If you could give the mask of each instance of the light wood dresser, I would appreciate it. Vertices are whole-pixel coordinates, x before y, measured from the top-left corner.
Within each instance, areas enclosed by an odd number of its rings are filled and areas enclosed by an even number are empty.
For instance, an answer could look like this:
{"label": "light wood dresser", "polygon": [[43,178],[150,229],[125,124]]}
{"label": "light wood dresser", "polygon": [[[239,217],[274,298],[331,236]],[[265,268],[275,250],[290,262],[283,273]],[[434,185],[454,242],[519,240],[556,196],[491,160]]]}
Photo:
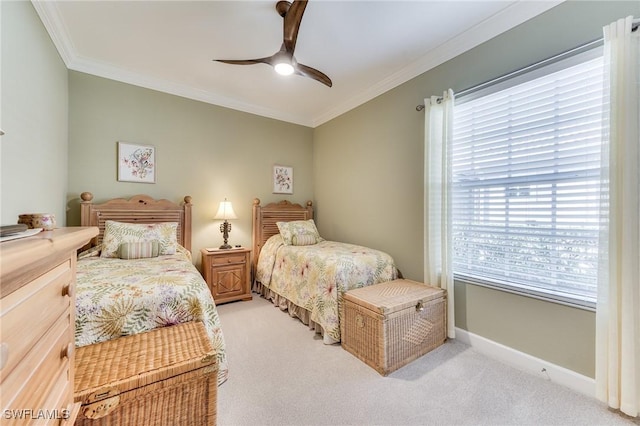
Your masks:
{"label": "light wood dresser", "polygon": [[73,401],[73,375],[75,303],[75,282],[76,252],[98,233],[98,227],[71,227],[42,232],[34,236],[0,243],[0,390],[3,421],[13,424],[73,425],[80,406]]}

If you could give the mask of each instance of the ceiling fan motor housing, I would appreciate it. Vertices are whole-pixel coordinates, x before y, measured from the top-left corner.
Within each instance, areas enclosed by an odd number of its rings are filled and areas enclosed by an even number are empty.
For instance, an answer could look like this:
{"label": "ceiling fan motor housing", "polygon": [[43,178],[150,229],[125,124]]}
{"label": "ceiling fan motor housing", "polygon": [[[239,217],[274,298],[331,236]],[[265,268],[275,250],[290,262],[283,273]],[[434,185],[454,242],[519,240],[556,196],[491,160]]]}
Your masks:
{"label": "ceiling fan motor housing", "polygon": [[276,3],[276,10],[280,16],[284,18],[286,14],[291,6],[291,2],[283,0],[281,0]]}

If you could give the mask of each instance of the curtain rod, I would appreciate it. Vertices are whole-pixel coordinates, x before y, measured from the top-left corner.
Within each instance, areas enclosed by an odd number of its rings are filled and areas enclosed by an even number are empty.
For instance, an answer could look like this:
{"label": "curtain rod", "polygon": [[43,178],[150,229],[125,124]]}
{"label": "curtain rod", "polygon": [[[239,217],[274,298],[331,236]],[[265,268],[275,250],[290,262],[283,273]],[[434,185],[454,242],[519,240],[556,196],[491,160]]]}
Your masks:
{"label": "curtain rod", "polygon": [[[511,78],[523,73],[528,72],[554,62],[596,47],[604,41],[604,37],[602,37],[551,57],[511,72],[493,79],[465,89],[454,94],[457,96],[463,96],[467,94],[472,93],[481,89]],[[632,27],[631,31],[634,32],[640,27],[640,18],[632,20]],[[416,106],[416,111],[421,111],[426,107],[423,103]],[[438,103],[442,102],[442,97],[437,98]]]}

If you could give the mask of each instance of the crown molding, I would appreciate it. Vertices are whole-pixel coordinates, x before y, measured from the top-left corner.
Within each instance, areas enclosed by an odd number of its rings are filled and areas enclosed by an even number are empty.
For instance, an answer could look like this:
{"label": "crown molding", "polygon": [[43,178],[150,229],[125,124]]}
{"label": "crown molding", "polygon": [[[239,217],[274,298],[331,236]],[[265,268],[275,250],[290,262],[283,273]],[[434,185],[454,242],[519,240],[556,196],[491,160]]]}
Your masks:
{"label": "crown molding", "polygon": [[67,67],[71,70],[81,72],[153,90],[235,110],[308,127],[312,127],[312,122],[304,117],[279,111],[240,101],[235,99],[222,96],[186,85],[164,80],[133,72],[108,64],[76,56]]}
{"label": "crown molding", "polygon": [[64,22],[60,15],[56,2],[48,1],[40,1],[32,0],[31,2],[38,15],[54,44],[63,61],[68,68],[73,59],[76,50],[73,44],[67,28],[64,24]]}
{"label": "crown molding", "polygon": [[432,50],[414,62],[344,102],[314,117],[305,117],[255,105],[188,86],[146,76],[111,65],[80,57],[77,52],[55,2],[50,1],[32,0],[33,5],[64,62],[68,69],[86,73],[199,101],[261,116],[313,128],[325,123],[351,110],[443,63],[506,31],[556,6],[566,0],[549,0],[539,1],[521,0]]}
{"label": "crown molding", "polygon": [[150,89],[244,112],[308,127],[312,127],[312,120],[296,115],[251,104],[195,88],[189,86],[147,76],[129,71],[122,68],[81,57],[77,52],[55,2],[31,0],[33,5],[43,24],[68,69]]}
{"label": "crown molding", "polygon": [[318,116],[312,120],[312,127],[316,127],[329,121],[420,75],[506,31],[564,2],[565,0],[531,1],[521,0],[441,45],[433,49],[417,60],[350,99]]}

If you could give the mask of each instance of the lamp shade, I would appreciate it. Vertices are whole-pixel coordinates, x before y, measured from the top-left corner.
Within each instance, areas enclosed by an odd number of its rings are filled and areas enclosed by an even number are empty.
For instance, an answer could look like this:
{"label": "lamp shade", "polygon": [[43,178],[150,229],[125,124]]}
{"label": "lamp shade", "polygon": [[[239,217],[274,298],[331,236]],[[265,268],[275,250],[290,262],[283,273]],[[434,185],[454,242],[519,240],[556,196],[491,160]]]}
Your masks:
{"label": "lamp shade", "polygon": [[224,220],[231,219],[238,219],[233,209],[231,202],[226,200],[220,202],[219,208],[214,218],[215,219],[220,219]]}

